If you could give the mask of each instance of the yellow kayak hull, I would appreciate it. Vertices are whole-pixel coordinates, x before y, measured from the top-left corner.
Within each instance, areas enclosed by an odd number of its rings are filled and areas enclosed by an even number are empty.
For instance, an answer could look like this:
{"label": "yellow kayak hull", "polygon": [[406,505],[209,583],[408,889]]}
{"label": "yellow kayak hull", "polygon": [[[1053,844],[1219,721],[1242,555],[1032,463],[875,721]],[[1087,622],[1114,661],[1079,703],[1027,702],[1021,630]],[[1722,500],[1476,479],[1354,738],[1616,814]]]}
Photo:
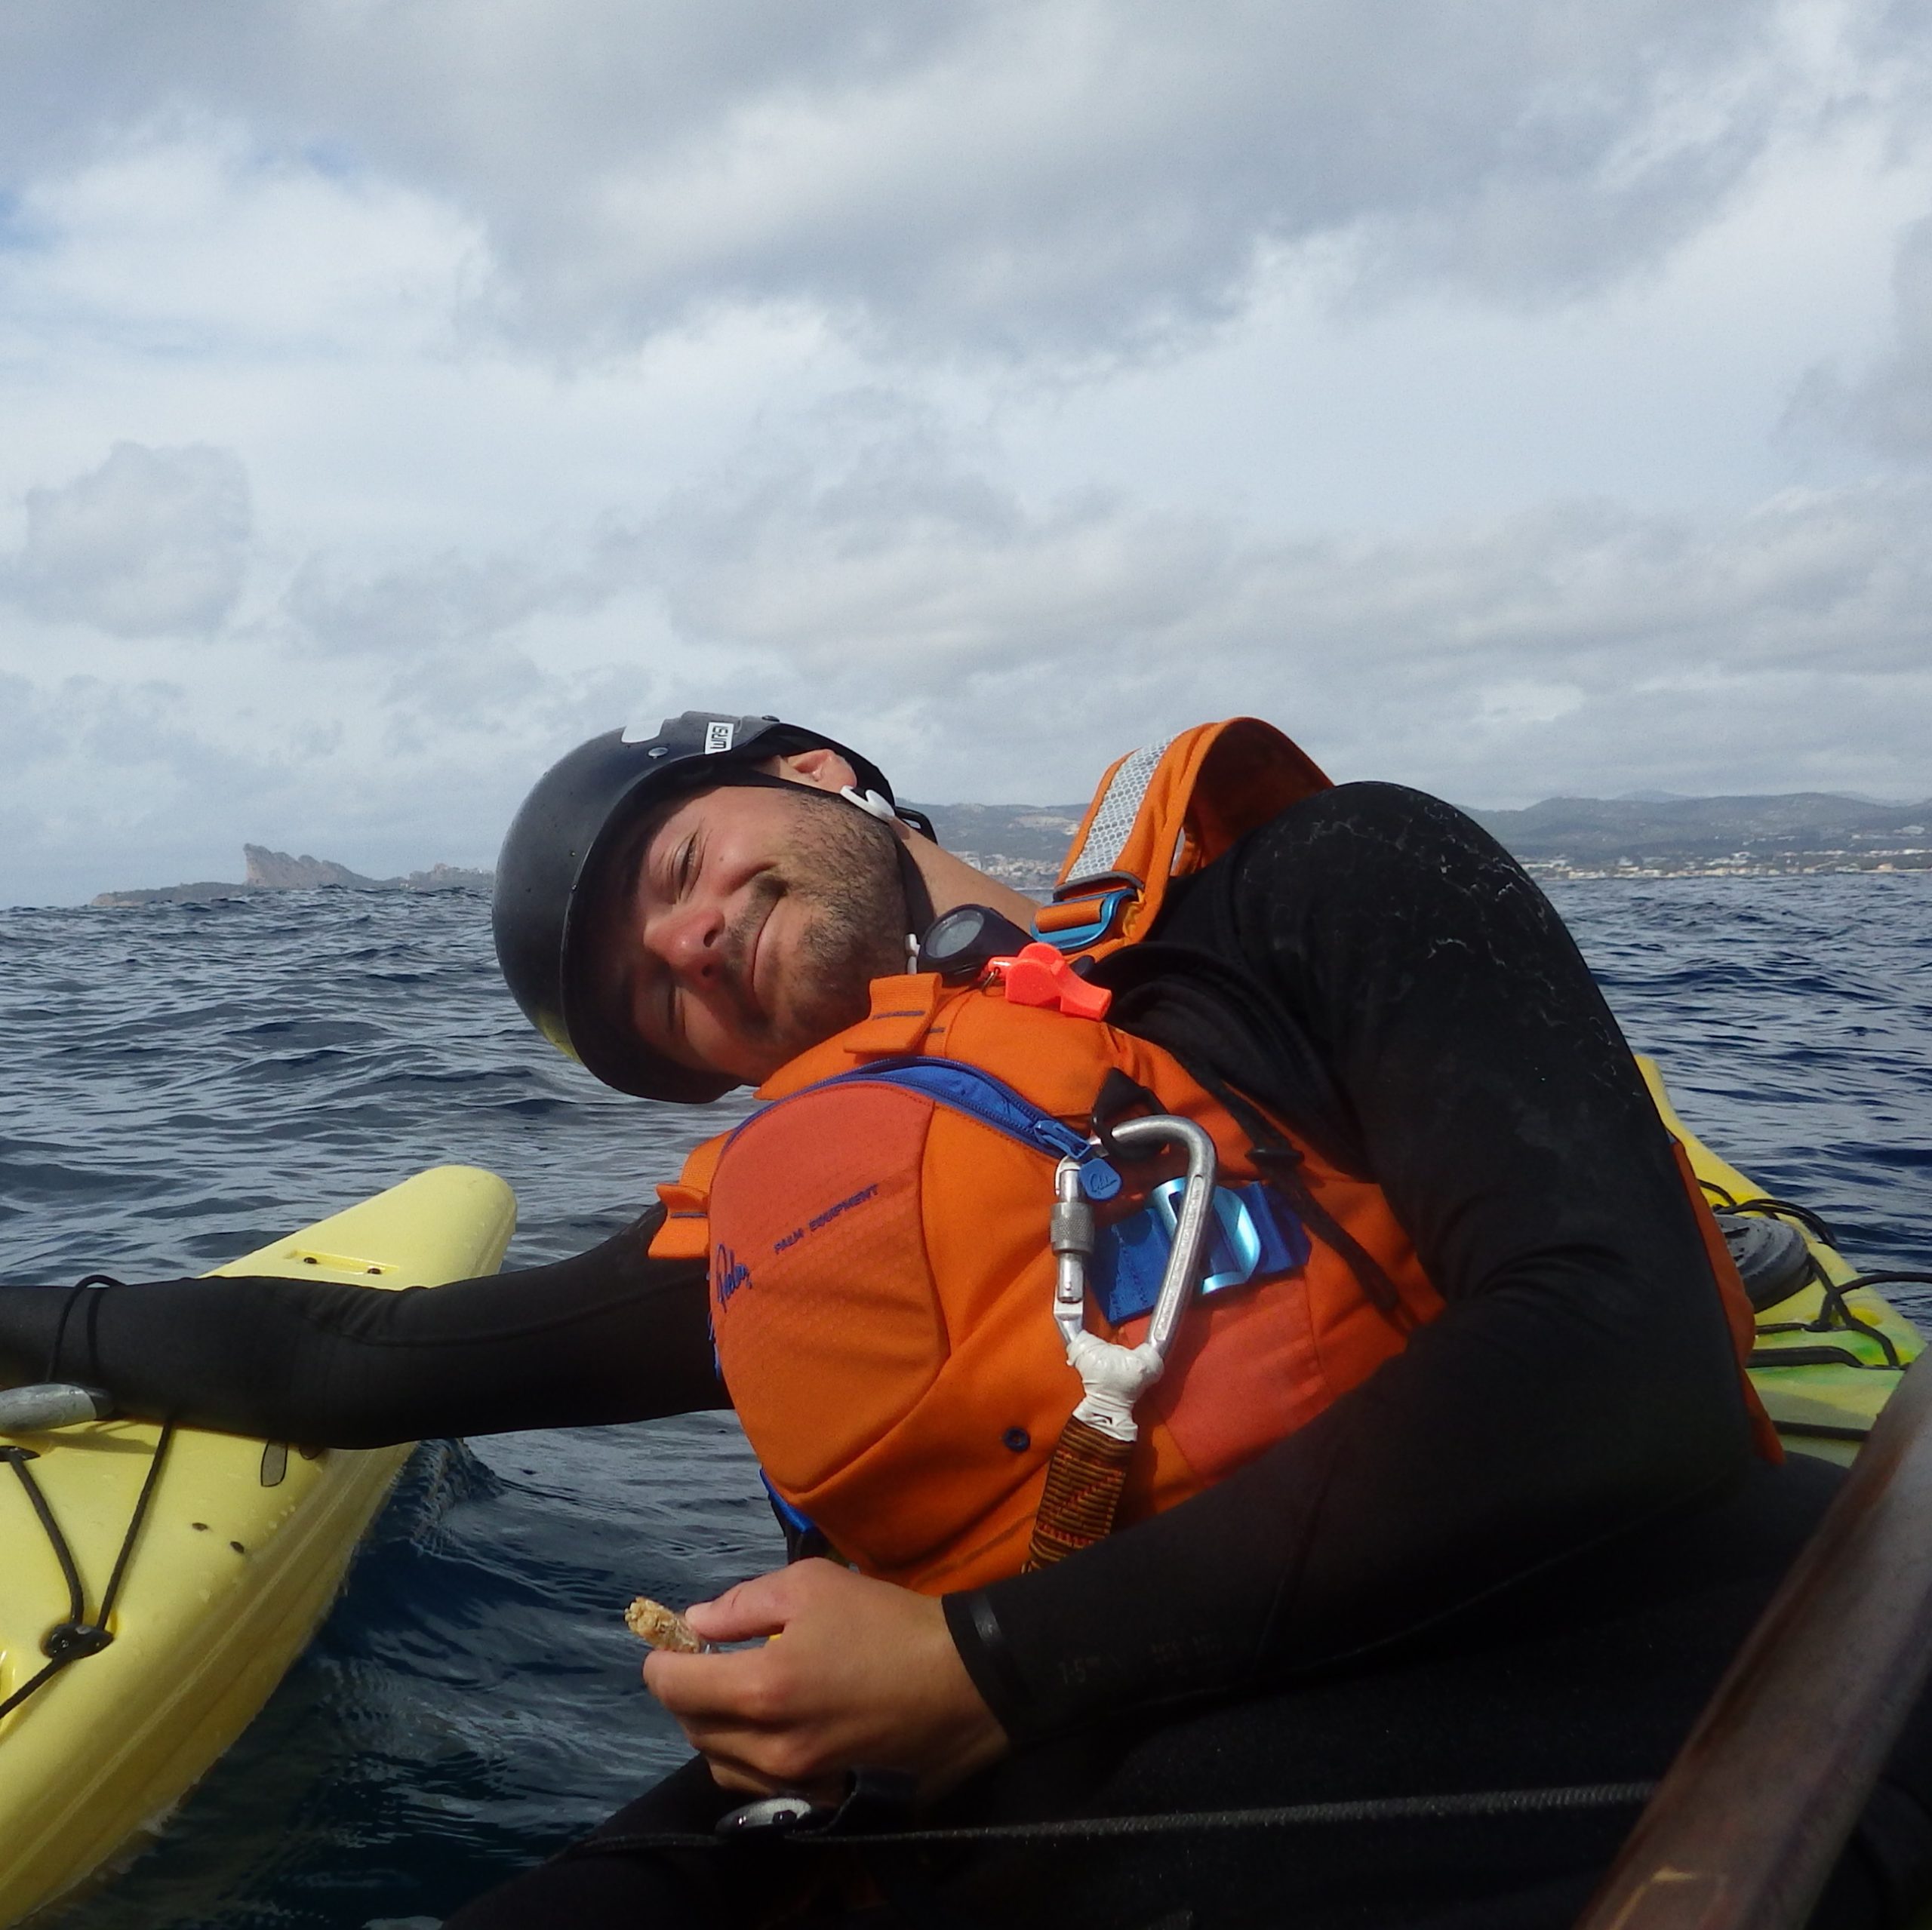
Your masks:
{"label": "yellow kayak hull", "polygon": [[[338,1590],[355,1548],[412,1450],[410,1443],[371,1451],[312,1450],[182,1428],[169,1446],[109,1623],[111,1645],[65,1667],[0,1723],[0,1925],[11,1925],[66,1892],[153,1828],[242,1732],[313,1634]],[[438,1167],[216,1271],[220,1274],[324,1279],[392,1289],[494,1272],[515,1226],[514,1196],[501,1179],[475,1168]],[[118,1557],[153,1458],[159,1429],[149,1423],[117,1421],[0,1440],[33,1451],[30,1471],[71,1547],[92,1616]],[[68,1586],[22,1482],[0,1468],[0,1702],[44,1667],[43,1639],[67,1615]]]}
{"label": "yellow kayak hull", "polygon": [[[1824,1290],[1816,1283],[1761,1313],[1750,1376],[1787,1449],[1849,1464],[1900,1376],[1887,1369],[1884,1348],[1867,1335],[1841,1326],[1805,1332],[1824,1309]],[[1763,1197],[1764,1190],[1709,1151],[1678,1117],[1655,1063],[1640,1055],[1638,1062],[1666,1127],[1680,1140],[1697,1176],[1716,1203]],[[1853,1289],[1844,1298],[1860,1322],[1885,1334],[1901,1363],[1908,1363],[1923,1350],[1924,1341],[1915,1327],[1874,1289]],[[1776,1355],[1823,1346],[1843,1350],[1866,1363],[1777,1366]],[[1801,1228],[1809,1247],[1830,1280],[1841,1285],[1857,1274],[1834,1249]],[[1764,1332],[1766,1325],[1801,1330]]]}

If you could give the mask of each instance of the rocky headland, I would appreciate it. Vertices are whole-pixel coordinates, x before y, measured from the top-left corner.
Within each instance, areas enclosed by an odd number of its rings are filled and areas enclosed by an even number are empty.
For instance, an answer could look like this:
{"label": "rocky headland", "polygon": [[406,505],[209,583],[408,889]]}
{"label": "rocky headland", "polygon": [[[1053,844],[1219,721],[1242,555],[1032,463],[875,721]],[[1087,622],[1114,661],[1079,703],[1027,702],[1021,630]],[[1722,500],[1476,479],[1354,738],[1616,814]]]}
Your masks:
{"label": "rocky headland", "polygon": [[240,883],[205,880],[165,887],[104,892],[91,901],[96,907],[130,908],[156,903],[200,903],[281,892],[335,889],[431,893],[461,890],[490,891],[494,876],[490,871],[439,864],[402,876],[379,878],[363,875],[339,863],[304,854],[298,856],[254,844],[244,844],[245,879]]}

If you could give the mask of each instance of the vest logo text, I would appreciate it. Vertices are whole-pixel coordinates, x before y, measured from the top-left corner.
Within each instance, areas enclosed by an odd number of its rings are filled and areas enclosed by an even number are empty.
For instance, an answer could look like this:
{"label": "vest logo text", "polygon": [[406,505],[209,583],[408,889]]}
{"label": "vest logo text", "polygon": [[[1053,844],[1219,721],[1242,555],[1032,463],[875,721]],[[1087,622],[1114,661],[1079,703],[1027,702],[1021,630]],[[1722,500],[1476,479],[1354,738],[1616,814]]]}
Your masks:
{"label": "vest logo text", "polygon": [[752,1283],[749,1267],[738,1261],[731,1249],[721,1243],[715,1249],[714,1274],[718,1302],[722,1307],[738,1289]]}

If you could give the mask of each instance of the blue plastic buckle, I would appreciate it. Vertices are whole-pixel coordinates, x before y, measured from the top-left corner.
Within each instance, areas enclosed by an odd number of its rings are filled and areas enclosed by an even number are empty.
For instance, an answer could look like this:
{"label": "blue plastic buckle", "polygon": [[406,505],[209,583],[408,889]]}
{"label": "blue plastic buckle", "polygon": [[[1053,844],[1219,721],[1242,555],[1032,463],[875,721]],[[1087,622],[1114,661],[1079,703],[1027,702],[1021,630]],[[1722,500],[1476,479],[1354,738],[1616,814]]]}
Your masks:
{"label": "blue plastic buckle", "polygon": [[[1208,1261],[1198,1291],[1204,1295],[1244,1283],[1255,1276],[1263,1254],[1263,1240],[1247,1203],[1232,1190],[1217,1187],[1212,1203],[1217,1225],[1210,1237]],[[1149,1202],[1167,1235],[1170,1247],[1177,1228],[1178,1206],[1186,1188],[1184,1179],[1174,1179],[1154,1188]]]}
{"label": "blue plastic buckle", "polygon": [[[1255,1182],[1236,1188],[1217,1188],[1214,1197],[1214,1220],[1200,1293],[1204,1296],[1294,1271],[1306,1264],[1311,1249],[1307,1234],[1297,1217],[1264,1182]],[[1185,1180],[1174,1179],[1155,1188],[1143,1212],[1106,1230],[1097,1246],[1091,1276],[1095,1295],[1115,1326],[1149,1311],[1156,1302],[1175,1231],[1177,1205],[1185,1190]]]}
{"label": "blue plastic buckle", "polygon": [[1139,897],[1138,888],[1125,885],[1104,893],[1097,900],[1098,910],[1092,921],[1085,925],[1064,930],[1041,930],[1035,920],[1034,936],[1064,953],[1073,953],[1107,936],[1124,902]]}

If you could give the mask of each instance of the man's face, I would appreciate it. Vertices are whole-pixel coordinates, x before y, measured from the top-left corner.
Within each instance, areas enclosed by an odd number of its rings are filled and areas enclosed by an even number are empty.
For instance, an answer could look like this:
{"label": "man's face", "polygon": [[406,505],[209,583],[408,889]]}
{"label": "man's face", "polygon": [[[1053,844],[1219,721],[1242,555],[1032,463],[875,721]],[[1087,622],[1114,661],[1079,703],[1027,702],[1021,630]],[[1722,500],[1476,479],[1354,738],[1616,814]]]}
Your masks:
{"label": "man's face", "polygon": [[608,1012],[629,1025],[648,1045],[683,1065],[758,1083],[795,1055],[866,1016],[871,979],[904,970],[905,905],[891,831],[836,798],[789,784],[783,788],[726,786],[674,802],[648,831],[634,884],[620,893],[595,937]]}

